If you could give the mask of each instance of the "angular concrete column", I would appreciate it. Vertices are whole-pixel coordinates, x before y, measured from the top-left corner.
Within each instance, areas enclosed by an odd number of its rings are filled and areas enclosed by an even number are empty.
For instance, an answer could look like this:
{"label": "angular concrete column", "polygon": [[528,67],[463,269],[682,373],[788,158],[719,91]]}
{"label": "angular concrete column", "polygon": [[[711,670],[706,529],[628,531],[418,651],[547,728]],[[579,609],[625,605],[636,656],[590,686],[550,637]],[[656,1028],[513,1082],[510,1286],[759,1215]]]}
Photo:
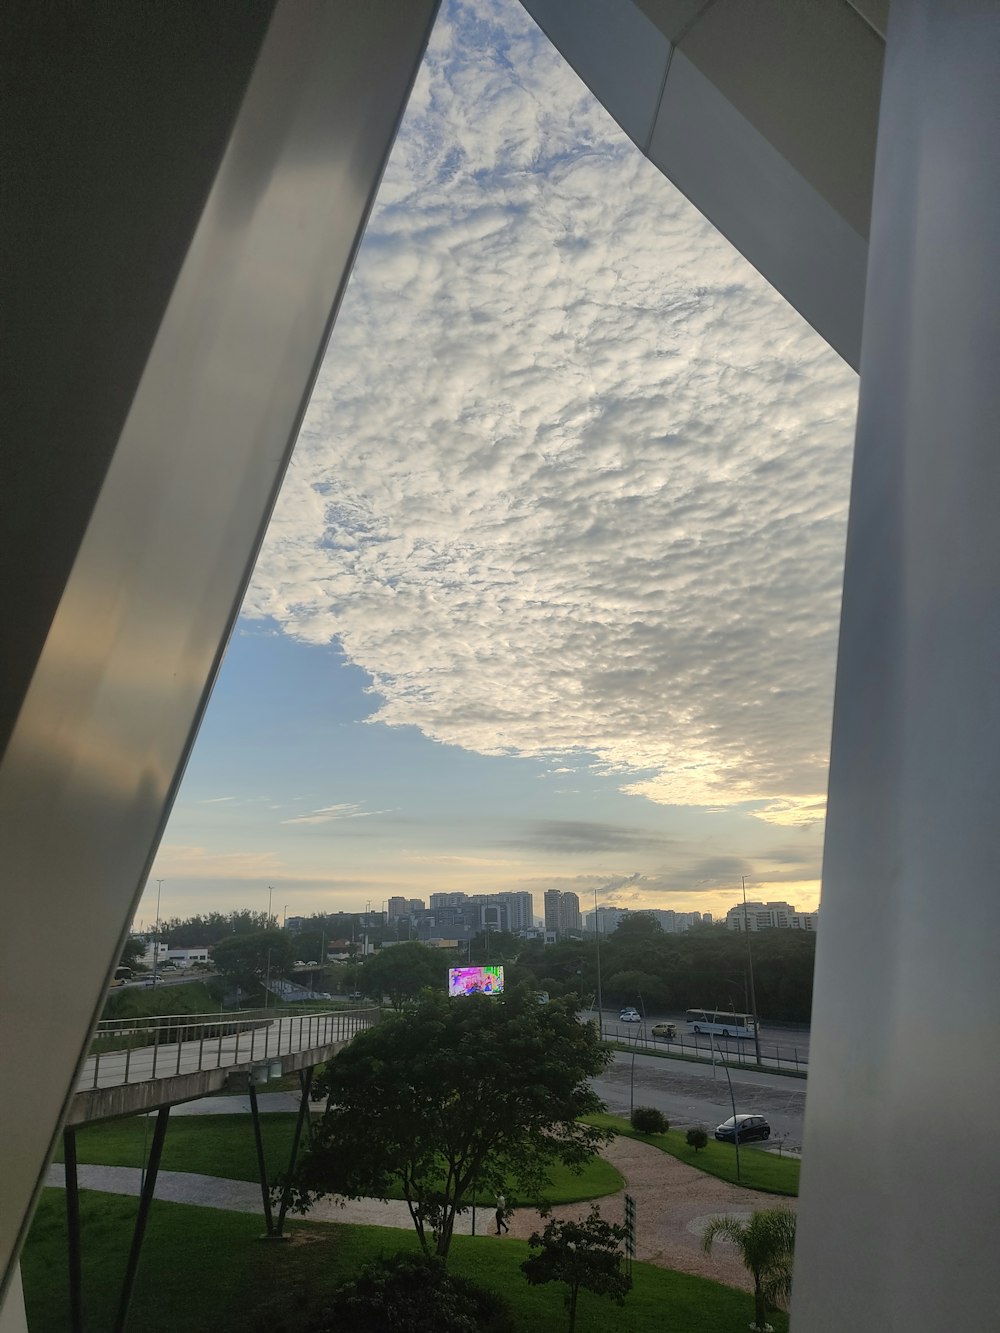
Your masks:
{"label": "angular concrete column", "polygon": [[903,1333],[994,1327],[997,1313],[996,1249],[1000,1223],[1000,924],[998,804],[1000,793],[1000,92],[1000,11],[972,0],[894,0],[890,17],[876,168],[862,355],[860,404],[837,684],[793,1319],[796,1333]]}
{"label": "angular concrete column", "polygon": [[[7,637],[0,675],[0,865],[6,888],[0,966],[0,1182],[0,1296],[16,1275],[16,1257],[123,937],[150,865],[255,556],[435,13],[438,0],[156,0],[52,6],[13,0],[0,14],[0,55],[5,93],[5,251],[13,276],[5,306],[3,451],[0,455],[0,605]],[[53,931],[70,944],[52,961]]]}

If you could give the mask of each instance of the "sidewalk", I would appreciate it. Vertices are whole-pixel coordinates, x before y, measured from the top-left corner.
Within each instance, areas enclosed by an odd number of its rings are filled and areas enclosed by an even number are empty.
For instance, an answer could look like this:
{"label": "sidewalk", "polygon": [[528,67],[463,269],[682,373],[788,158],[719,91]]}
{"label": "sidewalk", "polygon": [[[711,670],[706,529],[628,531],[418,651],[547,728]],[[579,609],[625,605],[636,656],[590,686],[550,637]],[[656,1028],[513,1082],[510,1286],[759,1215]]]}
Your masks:
{"label": "sidewalk", "polygon": [[[662,1267],[706,1277],[749,1291],[753,1285],[731,1242],[720,1239],[709,1256],[703,1252],[701,1238],[709,1218],[722,1214],[748,1218],[753,1210],[778,1206],[796,1208],[798,1200],[744,1189],[689,1166],[651,1146],[627,1137],[618,1137],[602,1153],[620,1172],[636,1205],[636,1258]],[[186,1173],[160,1170],[156,1186],[156,1199],[262,1215],[260,1184]],[[412,1224],[405,1201],[365,1199],[337,1202],[326,1198],[315,1203],[304,1219],[312,1222],[375,1225],[411,1230]],[[139,1168],[79,1165],[78,1177],[81,1188],[137,1197],[140,1189]],[[623,1216],[625,1190],[596,1200],[553,1207],[553,1218],[584,1218],[596,1202],[605,1220],[620,1221]],[[545,1223],[534,1208],[517,1209],[510,1220],[510,1237],[525,1240]],[[493,1201],[476,1210],[476,1235],[493,1235],[495,1230]],[[472,1234],[472,1211],[457,1216],[455,1234]],[[64,1187],[63,1166],[50,1165],[47,1184]],[[217,1098],[216,1102],[240,1102],[241,1098]],[[289,1094],[268,1094],[278,1099]]]}

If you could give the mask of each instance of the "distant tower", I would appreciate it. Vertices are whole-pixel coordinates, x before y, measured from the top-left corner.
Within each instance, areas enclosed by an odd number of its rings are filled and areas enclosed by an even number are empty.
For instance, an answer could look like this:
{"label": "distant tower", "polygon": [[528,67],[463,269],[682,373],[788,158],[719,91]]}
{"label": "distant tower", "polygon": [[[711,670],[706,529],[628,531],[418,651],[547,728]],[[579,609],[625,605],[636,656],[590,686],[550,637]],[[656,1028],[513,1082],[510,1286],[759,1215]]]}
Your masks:
{"label": "distant tower", "polygon": [[545,891],[544,898],[544,923],[546,931],[559,932],[561,924],[561,901],[562,895],[560,891],[556,889]]}

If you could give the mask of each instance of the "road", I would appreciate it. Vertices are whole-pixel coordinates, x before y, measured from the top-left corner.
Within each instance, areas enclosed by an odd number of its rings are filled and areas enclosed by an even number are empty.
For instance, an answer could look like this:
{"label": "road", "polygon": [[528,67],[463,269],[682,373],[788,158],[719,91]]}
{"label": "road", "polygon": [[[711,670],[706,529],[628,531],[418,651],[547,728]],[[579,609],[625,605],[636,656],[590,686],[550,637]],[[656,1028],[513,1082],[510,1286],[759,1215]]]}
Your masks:
{"label": "road", "polygon": [[[639,1052],[634,1056],[634,1105],[653,1105],[667,1116],[673,1128],[705,1127],[710,1135],[718,1124],[733,1115],[725,1069],[717,1065],[714,1072],[711,1066],[647,1056]],[[779,1139],[789,1151],[801,1150],[806,1090],[806,1081],[757,1071],[742,1070],[730,1072],[737,1113],[751,1112],[766,1115],[773,1131],[770,1146],[776,1150]],[[629,1115],[633,1056],[618,1051],[607,1073],[591,1081],[594,1088],[613,1113]]]}
{"label": "road", "polygon": [[[643,1023],[626,1023],[618,1021],[618,1010],[605,1009],[603,1015],[603,1030],[606,1038],[634,1043],[688,1050],[696,1049],[706,1055],[710,1053],[712,1040],[707,1034],[693,1034],[684,1014],[649,1014]],[[769,1023],[760,1028],[761,1061],[768,1066],[805,1070],[808,1066],[809,1044],[809,1029],[787,1028]],[[731,1038],[715,1037],[716,1041],[726,1058],[754,1060],[754,1043],[752,1038]],[[678,1036],[671,1042],[651,1037],[651,1030],[654,1025],[666,1021],[675,1022]],[[596,1009],[590,1013],[596,1018]]]}

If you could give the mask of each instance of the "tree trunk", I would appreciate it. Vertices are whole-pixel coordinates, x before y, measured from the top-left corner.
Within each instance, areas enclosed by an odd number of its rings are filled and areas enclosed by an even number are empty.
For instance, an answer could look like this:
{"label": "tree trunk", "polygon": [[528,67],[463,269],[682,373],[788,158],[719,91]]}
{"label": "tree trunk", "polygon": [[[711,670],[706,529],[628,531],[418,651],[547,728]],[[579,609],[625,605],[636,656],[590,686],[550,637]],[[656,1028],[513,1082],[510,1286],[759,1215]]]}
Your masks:
{"label": "tree trunk", "polygon": [[573,1284],[570,1289],[569,1314],[570,1314],[569,1333],[575,1333],[575,1327],[577,1307],[578,1293],[579,1289],[578,1284]]}
{"label": "tree trunk", "polygon": [[762,1289],[760,1284],[755,1278],[755,1290],[754,1294],[755,1306],[755,1325],[758,1330],[764,1330],[767,1322],[766,1315],[766,1306]]}
{"label": "tree trunk", "polygon": [[456,1212],[455,1208],[448,1208],[442,1221],[442,1226],[437,1238],[436,1253],[443,1261],[447,1262],[448,1255],[452,1238]]}

